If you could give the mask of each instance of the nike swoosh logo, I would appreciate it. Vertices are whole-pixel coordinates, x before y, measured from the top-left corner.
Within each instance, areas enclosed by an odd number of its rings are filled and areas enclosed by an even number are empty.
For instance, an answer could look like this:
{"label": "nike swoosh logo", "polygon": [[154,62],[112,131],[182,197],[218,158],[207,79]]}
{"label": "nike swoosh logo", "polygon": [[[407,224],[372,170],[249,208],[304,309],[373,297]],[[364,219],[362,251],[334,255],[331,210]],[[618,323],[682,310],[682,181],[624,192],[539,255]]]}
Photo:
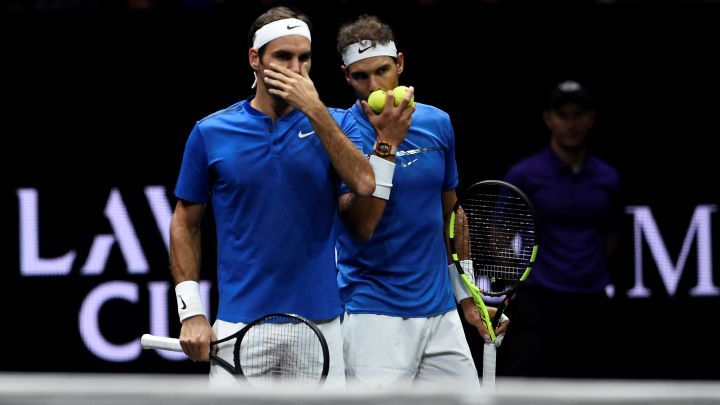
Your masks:
{"label": "nike swoosh logo", "polygon": [[403,156],[407,156],[426,152],[439,150],[443,150],[446,148],[442,146],[435,146],[433,147],[428,147],[416,149],[400,151],[397,152],[397,157]]}
{"label": "nike swoosh logo", "polygon": [[180,299],[182,303],[182,305],[181,309],[184,310],[187,308],[186,304],[182,298],[182,296],[179,296]]}
{"label": "nike swoosh logo", "polygon": [[373,48],[375,46],[374,44],[365,48],[359,49],[358,48],[358,53],[361,54],[369,49]]}
{"label": "nike swoosh logo", "polygon": [[286,26],[287,30],[291,30],[300,26],[301,25],[292,26],[288,26],[290,25]]}
{"label": "nike swoosh logo", "polygon": [[298,134],[298,137],[301,138],[305,138],[315,133],[315,131],[304,133],[301,129]]}
{"label": "nike swoosh logo", "polygon": [[407,167],[411,165],[416,161],[419,159],[415,158],[414,160],[407,162],[402,163],[401,166],[403,167]]}

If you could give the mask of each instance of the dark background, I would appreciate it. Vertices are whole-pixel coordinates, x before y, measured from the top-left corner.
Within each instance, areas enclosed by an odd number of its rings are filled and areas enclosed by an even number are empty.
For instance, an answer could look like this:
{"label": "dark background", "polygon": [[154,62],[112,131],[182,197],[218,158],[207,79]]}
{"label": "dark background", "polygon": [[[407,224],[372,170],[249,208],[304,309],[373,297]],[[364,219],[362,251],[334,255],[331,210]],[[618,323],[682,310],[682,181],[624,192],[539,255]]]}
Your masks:
{"label": "dark background", "polygon": [[[249,96],[252,75],[247,63],[247,33],[252,20],[272,4],[296,5],[313,20],[313,79],[327,106],[349,107],[354,98],[341,73],[334,41],[339,25],[362,13],[377,14],[395,29],[399,51],[406,53],[406,70],[400,84],[415,85],[417,101],[434,105],[450,113],[455,127],[461,190],[477,180],[501,177],[512,162],[546,145],[549,136],[542,122],[543,101],[550,88],[560,80],[573,79],[583,82],[597,100],[598,121],[590,142],[593,151],[621,171],[627,205],[650,205],[672,259],[677,261],[695,206],[719,202],[714,137],[720,134],[717,44],[720,32],[720,2],[518,2],[352,1],[292,2],[53,2],[5,1],[0,16],[2,59],[0,90],[2,134],[2,204],[9,214],[3,224],[2,266],[5,282],[0,299],[5,317],[1,343],[10,351],[0,364],[0,370],[131,372],[206,372],[206,364],[167,362],[148,350],[137,361],[113,364],[92,356],[79,337],[77,315],[82,299],[97,285],[112,280],[129,280],[140,285],[140,303],[112,301],[102,311],[104,335],[117,343],[130,341],[148,330],[147,282],[170,279],[166,252],[143,195],[146,185],[165,185],[170,201],[185,142],[195,120]],[[624,293],[634,285],[633,219],[628,215],[619,257],[613,263],[617,323],[607,327],[607,342],[616,348],[614,378],[719,379],[717,318],[720,297],[691,297],[689,291],[697,282],[694,242],[676,295],[669,296],[645,247],[645,285],[653,291],[650,298],[628,298]],[[102,212],[112,188],[120,189],[152,270],[148,275],[129,275],[117,247],[102,276],[81,276],[79,271],[95,235],[112,231]],[[19,271],[19,215],[17,189],[32,188],[39,190],[41,256],[57,257],[74,248],[79,253],[71,275],[63,277],[22,277]],[[213,234],[207,221],[204,279],[213,280]],[[171,296],[170,325],[178,331]]]}

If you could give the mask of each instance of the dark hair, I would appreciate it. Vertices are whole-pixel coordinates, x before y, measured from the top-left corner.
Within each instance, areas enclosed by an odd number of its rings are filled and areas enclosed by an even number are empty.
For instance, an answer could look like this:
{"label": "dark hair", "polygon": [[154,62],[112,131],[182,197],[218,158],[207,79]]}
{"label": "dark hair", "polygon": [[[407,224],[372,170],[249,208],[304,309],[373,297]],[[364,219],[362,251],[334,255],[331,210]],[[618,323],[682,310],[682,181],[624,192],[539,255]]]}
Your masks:
{"label": "dark hair", "polygon": [[[254,41],[256,32],[262,27],[274,21],[289,18],[296,18],[306,23],[311,30],[312,27],[309,18],[301,12],[291,8],[282,6],[278,6],[270,9],[256,18],[250,29],[248,36],[248,48],[252,48]],[[264,54],[265,46],[258,50],[260,57]]]}
{"label": "dark hair", "polygon": [[570,80],[562,82],[555,86],[548,96],[546,104],[546,110],[556,110],[566,104],[573,103],[586,110],[590,111],[594,110],[594,103],[592,98],[588,92],[580,83]]}
{"label": "dark hair", "polygon": [[393,32],[390,27],[375,16],[364,14],[352,22],[343,24],[340,29],[337,38],[337,49],[341,54],[343,49],[352,44],[364,40],[369,40],[385,44],[390,41],[395,41]]}

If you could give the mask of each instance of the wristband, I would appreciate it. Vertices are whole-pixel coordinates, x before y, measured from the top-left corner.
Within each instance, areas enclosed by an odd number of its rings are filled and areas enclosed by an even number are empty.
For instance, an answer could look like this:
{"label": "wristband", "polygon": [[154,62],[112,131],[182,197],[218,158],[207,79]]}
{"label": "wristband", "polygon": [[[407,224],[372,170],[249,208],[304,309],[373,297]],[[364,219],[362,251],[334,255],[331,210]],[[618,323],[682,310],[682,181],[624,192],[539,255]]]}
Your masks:
{"label": "wristband", "polygon": [[[458,303],[464,299],[472,297],[471,291],[461,277],[457,269],[456,265],[453,263],[448,266],[450,277],[456,302]],[[466,274],[473,274],[472,261],[470,260],[461,260],[461,265]],[[474,278],[469,276],[469,281],[474,282]]]}
{"label": "wristband", "polygon": [[200,286],[198,282],[190,280],[179,283],[175,287],[176,297],[177,301],[178,313],[181,323],[186,319],[198,315],[206,316],[200,293]]}
{"label": "wristband", "polygon": [[373,196],[381,199],[388,200],[390,195],[390,191],[393,185],[392,181],[395,168],[395,163],[386,160],[375,155],[371,155],[369,161],[374,173],[376,187]]}

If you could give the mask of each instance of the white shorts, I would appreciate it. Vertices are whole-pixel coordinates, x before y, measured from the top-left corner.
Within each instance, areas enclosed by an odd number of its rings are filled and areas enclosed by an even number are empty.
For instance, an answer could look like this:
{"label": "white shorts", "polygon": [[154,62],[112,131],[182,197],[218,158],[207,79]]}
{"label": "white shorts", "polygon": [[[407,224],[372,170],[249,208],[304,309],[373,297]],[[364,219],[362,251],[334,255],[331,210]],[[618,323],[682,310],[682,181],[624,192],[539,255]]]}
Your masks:
{"label": "white shorts", "polygon": [[453,310],[443,314],[427,318],[407,318],[370,314],[346,314],[342,326],[346,372],[349,383],[358,383],[375,388],[382,388],[389,385],[409,386],[414,384],[423,383],[437,384],[449,379],[465,388],[480,388],[478,375],[457,310]]}
{"label": "white shorts", "polygon": [[[328,377],[323,387],[328,388],[341,388],[345,387],[345,378],[344,363],[342,349],[342,335],[339,317],[332,320],[316,322],[315,323],[321,331],[326,339],[328,345],[330,362]],[[211,386],[230,384],[237,384],[236,377],[220,366],[211,362],[209,377]],[[213,325],[215,336],[219,339],[230,335],[242,329],[246,324],[244,323],[232,323],[219,320],[216,321]],[[233,365],[233,352],[235,340],[231,339],[230,341],[222,343],[218,346],[218,355],[223,359]]]}

